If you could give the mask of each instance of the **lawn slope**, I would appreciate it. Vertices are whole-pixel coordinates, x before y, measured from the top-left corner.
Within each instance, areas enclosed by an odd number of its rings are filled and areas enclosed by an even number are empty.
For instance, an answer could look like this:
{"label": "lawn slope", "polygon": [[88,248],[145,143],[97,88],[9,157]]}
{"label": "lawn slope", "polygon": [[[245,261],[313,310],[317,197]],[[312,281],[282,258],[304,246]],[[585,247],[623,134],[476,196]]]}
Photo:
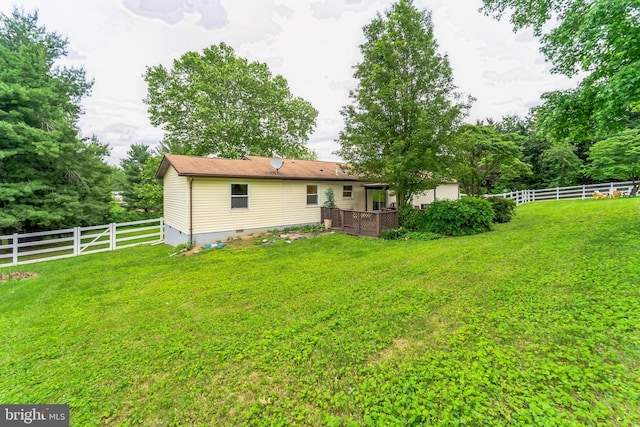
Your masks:
{"label": "lawn slope", "polygon": [[1,270],[38,272],[38,277],[0,284],[0,403],[69,403],[72,425],[533,425],[640,425],[640,198],[533,203],[518,207],[515,219],[487,234],[425,242],[391,242],[336,234],[266,247],[214,250],[191,257],[169,257],[170,249],[162,246],[136,248]]}

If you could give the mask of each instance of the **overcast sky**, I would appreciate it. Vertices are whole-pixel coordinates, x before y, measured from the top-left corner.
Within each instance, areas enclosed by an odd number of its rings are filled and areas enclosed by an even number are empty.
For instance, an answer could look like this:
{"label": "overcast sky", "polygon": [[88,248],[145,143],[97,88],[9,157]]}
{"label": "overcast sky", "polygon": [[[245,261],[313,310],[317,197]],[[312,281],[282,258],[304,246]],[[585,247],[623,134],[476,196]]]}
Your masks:
{"label": "overcast sky", "polygon": [[[9,13],[15,4],[28,11],[39,10],[40,24],[69,38],[69,54],[64,64],[84,68],[95,82],[91,96],[84,101],[85,113],[79,124],[84,137],[94,135],[111,146],[110,164],[118,164],[132,143],[158,144],[163,132],[151,126],[143,100],[147,89],[142,77],[146,66],[162,64],[166,66],[187,51],[200,51],[204,48],[224,41],[235,49],[237,55],[268,64],[273,73],[286,77],[293,94],[310,102],[319,112],[316,129],[310,140],[310,147],[318,153],[320,161],[338,159],[332,154],[338,147],[335,141],[343,125],[339,109],[349,103],[348,91],[356,86],[352,67],[361,60],[358,46],[363,42],[362,27],[390,7],[392,0],[22,0],[0,0],[0,12]],[[436,36],[441,52],[448,54],[459,91],[477,98],[467,122],[490,117],[496,119],[508,114],[526,115],[531,107],[537,105],[543,92],[571,87],[573,83],[564,77],[550,74],[550,67],[539,52],[539,44],[530,31],[513,32],[508,22],[499,22],[478,12],[482,0],[414,0],[418,8],[432,10]]]}

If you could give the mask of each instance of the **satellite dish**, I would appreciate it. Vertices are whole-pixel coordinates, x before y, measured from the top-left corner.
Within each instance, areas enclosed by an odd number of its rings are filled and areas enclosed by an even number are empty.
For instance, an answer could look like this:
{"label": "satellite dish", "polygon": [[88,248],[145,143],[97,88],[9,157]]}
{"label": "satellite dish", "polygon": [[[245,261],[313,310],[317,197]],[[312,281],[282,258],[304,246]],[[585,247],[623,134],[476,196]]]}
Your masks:
{"label": "satellite dish", "polygon": [[276,170],[276,174],[277,174],[279,169],[283,166],[284,163],[282,159],[275,158],[270,161],[271,168],[272,167]]}

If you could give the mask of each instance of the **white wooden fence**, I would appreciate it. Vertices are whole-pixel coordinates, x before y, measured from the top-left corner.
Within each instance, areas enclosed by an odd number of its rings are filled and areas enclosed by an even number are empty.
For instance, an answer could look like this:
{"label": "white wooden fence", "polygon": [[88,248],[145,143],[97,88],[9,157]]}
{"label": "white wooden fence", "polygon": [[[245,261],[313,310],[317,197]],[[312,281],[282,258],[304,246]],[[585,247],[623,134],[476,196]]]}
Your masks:
{"label": "white wooden fence", "polygon": [[623,182],[617,182],[596,184],[540,189],[531,190],[531,189],[488,195],[489,197],[498,196],[514,199],[518,205],[525,203],[537,201],[560,200],[582,199],[591,198],[594,192],[598,192],[604,194],[611,194],[616,190],[618,190],[625,196],[629,195],[633,186],[633,181],[627,181]]}
{"label": "white wooden fence", "polygon": [[16,234],[0,236],[0,267],[11,266],[33,263],[119,249],[144,244],[163,242],[164,238],[164,227],[163,218],[146,220],[84,227],[78,227],[52,231]]}

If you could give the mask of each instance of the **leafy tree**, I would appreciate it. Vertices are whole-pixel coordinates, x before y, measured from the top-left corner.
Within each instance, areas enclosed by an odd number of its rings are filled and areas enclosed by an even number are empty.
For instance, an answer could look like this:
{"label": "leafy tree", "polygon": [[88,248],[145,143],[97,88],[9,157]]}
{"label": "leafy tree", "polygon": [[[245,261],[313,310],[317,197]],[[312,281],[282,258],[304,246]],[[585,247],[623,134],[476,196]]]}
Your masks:
{"label": "leafy tree", "polygon": [[146,162],[152,155],[149,149],[149,146],[142,144],[132,144],[127,154],[127,157],[121,160],[120,164],[125,176],[125,186],[122,190],[123,200],[131,207],[137,208],[140,199],[136,194],[134,190],[134,186],[141,183],[143,179],[143,171]]}
{"label": "leafy tree", "polygon": [[577,155],[575,146],[568,143],[560,143],[553,145],[542,153],[541,158],[541,165],[548,184],[552,186],[569,186],[578,183],[583,166],[583,161]]}
{"label": "leafy tree", "polygon": [[103,162],[109,148],[95,139],[84,141],[78,138],[77,121],[81,112],[80,101],[90,90],[92,82],[87,81],[83,69],[58,67],[54,65],[56,60],[66,54],[67,40],[38,25],[38,13],[30,14],[14,9],[11,15],[0,14],[0,234],[15,231],[33,231],[99,223],[105,219],[109,209],[110,193],[108,187],[110,168]]}
{"label": "leafy tree", "polygon": [[431,14],[426,11],[418,11],[410,0],[401,0],[383,14],[379,14],[370,24],[364,27],[365,42],[360,47],[363,59],[355,68],[354,76],[360,81],[357,88],[349,93],[354,104],[344,107],[341,111],[346,126],[337,139],[341,147],[336,153],[349,162],[353,171],[368,180],[386,182],[395,193],[401,209],[414,194],[435,186],[445,171],[448,144],[452,133],[468,108],[471,100],[464,104],[456,92],[447,56],[440,55],[434,35]]}
{"label": "leafy tree", "polygon": [[459,183],[466,195],[477,196],[493,188],[496,181],[500,180],[507,181],[530,172],[530,166],[520,160],[521,148],[517,141],[523,137],[513,133],[503,134],[496,133],[492,126],[479,124],[475,125],[462,125],[455,136],[454,142],[449,149],[454,158],[452,173]]}
{"label": "leafy tree", "polygon": [[314,159],[315,155],[306,145],[309,135],[315,127],[317,112],[309,103],[291,94],[286,80],[277,74],[274,78],[265,63],[251,62],[236,56],[231,46],[222,43],[205,49],[203,53],[187,52],[178,60],[174,60],[173,67],[169,70],[162,65],[147,67],[144,78],[148,85],[147,102],[152,125],[163,127],[165,134],[163,144],[170,152],[195,155],[214,155],[230,158],[239,158],[244,155],[279,156]]}
{"label": "leafy tree", "polygon": [[632,196],[636,194],[638,190],[640,178],[640,130],[634,129],[624,131],[609,138],[596,142],[589,150],[589,156],[590,164],[586,170],[588,175],[596,179],[608,179],[633,180]]}
{"label": "leafy tree", "polygon": [[[540,127],[547,132],[552,140],[573,142],[597,138],[628,127],[636,120],[640,110],[640,26],[640,2],[636,0],[483,0],[485,13],[499,18],[508,10],[515,30],[531,27],[542,42],[542,51],[554,67],[551,71],[571,76],[583,73],[587,75],[576,89],[553,92],[544,95],[545,103],[539,110]],[[550,22],[553,17],[557,21],[555,26]]]}
{"label": "leafy tree", "polygon": [[502,184],[506,187],[514,189],[541,187],[545,181],[545,177],[542,170],[541,157],[544,150],[550,148],[552,144],[537,131],[537,124],[536,117],[532,115],[523,118],[517,115],[506,115],[499,121],[492,124],[496,132],[500,134],[518,134],[521,138],[514,139],[516,143],[521,146],[521,153],[520,160],[524,163],[529,164],[531,168],[531,173],[525,174],[508,181],[502,180]]}

